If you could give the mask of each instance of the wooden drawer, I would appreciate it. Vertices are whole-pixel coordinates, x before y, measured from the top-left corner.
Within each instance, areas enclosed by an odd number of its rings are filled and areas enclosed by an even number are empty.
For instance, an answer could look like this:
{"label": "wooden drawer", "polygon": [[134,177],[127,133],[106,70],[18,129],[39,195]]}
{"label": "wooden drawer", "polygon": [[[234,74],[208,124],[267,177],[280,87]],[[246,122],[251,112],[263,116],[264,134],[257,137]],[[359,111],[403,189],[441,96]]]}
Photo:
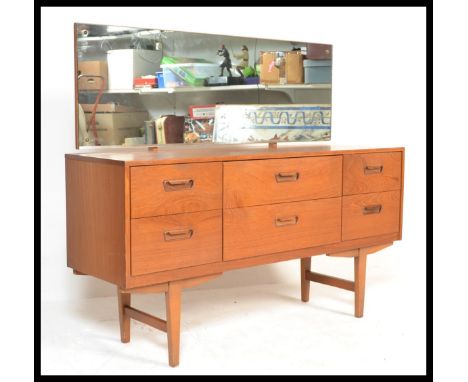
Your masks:
{"label": "wooden drawer", "polygon": [[344,155],[343,170],[343,195],[351,195],[355,194],[396,190],[400,189],[401,185],[401,152],[390,152],[387,153]]}
{"label": "wooden drawer", "polygon": [[341,231],[341,198],[319,200],[250,207],[225,210],[223,221],[224,226],[223,257],[224,261],[316,246],[340,241]]}
{"label": "wooden drawer", "polygon": [[204,163],[200,164],[184,164],[131,167],[131,218],[137,218],[218,209],[222,209],[222,163]]}
{"label": "wooden drawer", "polygon": [[400,191],[387,191],[389,192],[373,193],[343,197],[343,218],[342,241],[399,232],[400,206]]}
{"label": "wooden drawer", "polygon": [[233,208],[287,202],[336,197],[341,196],[342,180],[342,156],[327,156],[325,157],[276,159],[243,161],[224,163],[224,208]]}
{"label": "wooden drawer", "polygon": [[222,261],[222,211],[218,210],[138,219],[131,220],[131,275],[137,275],[205,264]]}

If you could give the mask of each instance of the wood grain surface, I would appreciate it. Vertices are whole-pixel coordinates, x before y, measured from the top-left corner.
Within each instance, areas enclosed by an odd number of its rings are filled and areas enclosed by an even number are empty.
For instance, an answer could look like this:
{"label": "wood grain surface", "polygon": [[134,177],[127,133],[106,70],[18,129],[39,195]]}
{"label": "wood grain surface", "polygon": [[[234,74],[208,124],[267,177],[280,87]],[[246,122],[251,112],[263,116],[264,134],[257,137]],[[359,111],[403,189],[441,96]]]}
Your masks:
{"label": "wood grain surface", "polygon": [[384,191],[399,190],[401,185],[401,168],[402,154],[399,152],[390,153],[355,154],[351,155],[344,155],[343,170],[343,195],[349,195]]}
{"label": "wood grain surface", "polygon": [[[222,210],[209,211],[136,219],[131,220],[131,275],[138,275],[155,272],[217,262],[222,260]],[[174,232],[173,236],[168,238],[167,232]],[[186,231],[191,231],[191,235],[185,235]]]}
{"label": "wood grain surface", "polygon": [[[373,193],[360,195],[346,196],[343,197],[343,218],[342,241],[355,239],[399,232],[400,198],[400,191],[387,191],[389,192]],[[377,206],[381,206],[380,212],[372,213],[366,213],[365,208],[368,206]]]}
{"label": "wood grain surface", "polygon": [[125,167],[117,164],[95,163],[67,159],[65,164],[66,174],[67,265],[80,272],[119,285],[124,284],[125,248],[125,186],[124,173]]}
{"label": "wood grain surface", "polygon": [[131,214],[133,218],[164,215],[218,209],[222,209],[222,163],[205,163],[203,164],[191,164],[131,167]]}
{"label": "wood grain surface", "polygon": [[184,268],[180,268],[167,271],[157,272],[135,276],[130,275],[126,280],[127,284],[126,288],[132,288],[175,280],[185,279],[195,277],[200,277],[215,273],[225,272],[231,270],[244,268],[303,258],[309,256],[321,255],[332,251],[337,252],[349,250],[355,248],[366,247],[380,244],[391,243],[398,239],[398,233],[394,233],[353,240],[339,242],[294,250],[290,250],[282,252],[227,261],[220,261],[208,264]]}
{"label": "wood grain surface", "polygon": [[224,161],[232,161],[310,157],[333,156],[347,154],[374,153],[400,152],[404,149],[400,147],[386,148],[377,148],[358,146],[317,145],[317,143],[295,143],[279,142],[276,149],[270,149],[267,143],[259,144],[192,144],[188,145],[178,144],[172,144],[160,145],[156,151],[151,151],[144,147],[104,147],[97,149],[87,149],[81,148],[79,152],[65,155],[66,157],[85,161],[119,163],[128,166],[141,166],[165,164],[217,162]]}
{"label": "wood grain surface", "polygon": [[285,202],[337,197],[341,195],[342,183],[342,156],[330,156],[317,158],[300,158],[278,159],[232,162],[224,163],[224,208],[234,208]]}
{"label": "wood grain surface", "polygon": [[[333,198],[310,201],[285,203],[271,205],[230,209],[224,211],[224,226],[223,257],[225,261],[316,246],[340,241],[341,225],[341,198]],[[286,224],[278,223],[278,221],[288,222]]]}

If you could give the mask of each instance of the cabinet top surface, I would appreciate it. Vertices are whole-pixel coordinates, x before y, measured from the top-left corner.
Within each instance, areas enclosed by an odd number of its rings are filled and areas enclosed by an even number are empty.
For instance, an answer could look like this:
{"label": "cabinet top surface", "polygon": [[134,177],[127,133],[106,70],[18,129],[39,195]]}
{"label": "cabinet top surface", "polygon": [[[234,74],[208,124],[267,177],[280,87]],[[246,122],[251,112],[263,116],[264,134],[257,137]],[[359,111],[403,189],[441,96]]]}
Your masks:
{"label": "cabinet top surface", "polygon": [[202,162],[247,160],[298,157],[308,157],[330,155],[368,153],[399,151],[404,151],[404,147],[379,148],[307,144],[300,145],[280,142],[276,148],[269,148],[268,144],[214,145],[170,145],[159,146],[156,151],[150,151],[147,147],[129,148],[114,148],[82,149],[78,152],[65,155],[67,159],[106,162],[128,166]]}

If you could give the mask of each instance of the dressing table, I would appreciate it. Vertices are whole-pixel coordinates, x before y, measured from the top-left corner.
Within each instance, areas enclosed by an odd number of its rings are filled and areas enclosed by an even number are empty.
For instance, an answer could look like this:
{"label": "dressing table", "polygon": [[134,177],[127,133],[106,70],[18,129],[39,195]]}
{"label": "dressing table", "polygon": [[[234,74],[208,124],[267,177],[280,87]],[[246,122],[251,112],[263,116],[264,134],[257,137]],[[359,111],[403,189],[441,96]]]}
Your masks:
{"label": "dressing table", "polygon": [[[308,302],[311,281],[325,284],[355,292],[354,314],[358,318],[363,316],[367,256],[391,245],[402,237],[402,220],[404,161],[404,148],[351,148],[328,146],[279,144],[275,149],[258,143],[254,145],[197,145],[161,146],[153,151],[146,147],[97,150],[66,155],[67,264],[75,274],[89,275],[116,285],[121,342],[130,342],[130,320],[135,319],[167,333],[170,366],[179,365],[181,298],[183,290],[217,277],[230,270],[289,260],[300,260],[301,300]],[[354,258],[354,280],[346,280],[314,272],[311,265],[311,256],[322,255]],[[135,293],[166,293],[166,313],[165,319],[152,316],[133,307],[130,296]]]}

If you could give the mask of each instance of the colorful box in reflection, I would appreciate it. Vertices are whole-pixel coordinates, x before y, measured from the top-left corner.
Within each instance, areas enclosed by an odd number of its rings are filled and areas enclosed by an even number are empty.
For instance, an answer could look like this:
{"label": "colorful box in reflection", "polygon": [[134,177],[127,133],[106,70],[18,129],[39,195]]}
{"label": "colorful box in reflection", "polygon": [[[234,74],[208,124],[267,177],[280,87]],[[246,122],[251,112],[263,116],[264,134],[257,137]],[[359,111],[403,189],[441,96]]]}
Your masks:
{"label": "colorful box in reflection", "polygon": [[331,139],[331,104],[284,104],[282,105],[216,105],[213,141],[219,143],[246,143],[265,142],[275,139],[288,142],[326,141]]}

